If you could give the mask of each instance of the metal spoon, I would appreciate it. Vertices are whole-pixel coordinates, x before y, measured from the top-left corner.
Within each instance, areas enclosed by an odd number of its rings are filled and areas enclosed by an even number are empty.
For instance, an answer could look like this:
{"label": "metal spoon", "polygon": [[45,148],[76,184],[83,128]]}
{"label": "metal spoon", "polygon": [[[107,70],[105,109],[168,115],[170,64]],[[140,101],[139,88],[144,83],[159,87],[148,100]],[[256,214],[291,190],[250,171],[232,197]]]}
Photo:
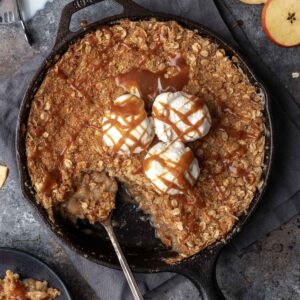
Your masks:
{"label": "metal spoon", "polygon": [[124,255],[117,239],[114,232],[111,222],[111,213],[110,216],[104,221],[100,222],[103,226],[108,234],[113,246],[125,276],[135,300],[143,300],[143,297],[136,282]]}
{"label": "metal spoon", "polygon": [[[81,185],[78,185],[77,190],[74,194],[69,200],[67,206],[67,210],[73,215],[78,215],[81,209],[80,200],[84,200],[85,197],[89,197],[94,198],[98,196],[101,189],[103,192],[110,193],[114,199],[117,207],[119,206],[118,203],[121,199],[126,199],[122,196],[128,195],[124,186],[113,177],[110,177],[105,171],[99,172],[94,172],[90,172],[87,179],[94,183],[94,184],[98,184],[100,189],[91,189],[90,183],[87,186],[86,182],[82,181]],[[112,211],[110,213],[107,219],[98,218],[98,222],[95,223],[96,228],[100,226],[100,223],[104,227],[108,235],[113,246],[122,269],[130,288],[132,293],[135,300],[144,300],[135,280],[124,255],[116,237],[111,223]]]}

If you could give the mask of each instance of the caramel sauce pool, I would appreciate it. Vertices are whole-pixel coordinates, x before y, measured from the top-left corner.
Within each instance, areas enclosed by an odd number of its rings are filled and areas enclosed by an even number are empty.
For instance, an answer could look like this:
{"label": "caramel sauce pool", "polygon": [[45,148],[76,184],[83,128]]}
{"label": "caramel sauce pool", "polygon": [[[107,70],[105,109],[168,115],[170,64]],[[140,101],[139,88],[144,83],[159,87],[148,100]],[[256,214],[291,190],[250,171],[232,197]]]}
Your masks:
{"label": "caramel sauce pool", "polygon": [[[21,283],[17,281],[15,281],[16,282],[13,282],[11,290],[10,288],[10,293],[12,297],[9,299],[14,300],[28,300],[28,297],[26,296],[27,292],[25,286]],[[46,300],[49,298],[45,299]]]}
{"label": "caramel sauce pool", "polygon": [[168,60],[167,62],[170,67],[175,67],[178,71],[177,75],[175,75],[169,78],[165,78],[166,70],[161,71],[157,72],[152,72],[147,70],[135,68],[123,74],[118,75],[115,79],[117,85],[121,87],[126,91],[130,91],[132,87],[137,88],[139,92],[142,99],[152,102],[159,93],[171,91],[172,92],[176,91],[180,91],[188,83],[189,77],[189,67],[184,59],[181,55],[182,54],[168,55]]}

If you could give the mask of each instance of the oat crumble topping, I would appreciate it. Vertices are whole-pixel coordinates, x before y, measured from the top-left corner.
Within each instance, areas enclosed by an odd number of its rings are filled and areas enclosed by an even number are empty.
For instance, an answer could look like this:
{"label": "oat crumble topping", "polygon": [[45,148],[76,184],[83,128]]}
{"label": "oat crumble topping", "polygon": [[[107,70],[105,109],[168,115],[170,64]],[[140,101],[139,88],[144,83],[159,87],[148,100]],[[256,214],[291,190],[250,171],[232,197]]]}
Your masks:
{"label": "oat crumble topping", "polygon": [[[52,216],[53,208],[67,205],[69,198],[85,186],[91,189],[88,177],[98,176],[116,179],[124,184],[134,199],[146,214],[150,214],[158,236],[164,244],[178,252],[181,258],[189,256],[226,236],[242,213],[246,211],[256,191],[262,184],[261,176],[264,158],[265,141],[262,98],[239,67],[235,58],[230,59],[218,45],[194,32],[183,28],[175,22],[160,22],[153,20],[135,22],[124,20],[110,27],[101,27],[94,32],[86,34],[81,40],[76,41],[49,71],[33,100],[27,131],[27,151],[29,172],[36,191],[36,198]],[[101,125],[104,113],[112,106],[113,100],[125,93],[140,93],[150,116],[153,97],[158,94],[153,78],[158,76],[163,79],[167,91],[181,90],[202,99],[208,107],[212,118],[212,128],[205,138],[187,144],[197,157],[200,167],[200,176],[192,191],[198,196],[193,202],[182,195],[159,195],[144,174],[142,164],[146,152],[123,157],[109,152],[103,143]],[[109,200],[99,203],[92,198],[79,197],[79,210],[73,210],[73,214],[92,222],[105,217],[114,206],[114,202],[109,195]],[[148,85],[142,85],[141,77],[148,81]]]}

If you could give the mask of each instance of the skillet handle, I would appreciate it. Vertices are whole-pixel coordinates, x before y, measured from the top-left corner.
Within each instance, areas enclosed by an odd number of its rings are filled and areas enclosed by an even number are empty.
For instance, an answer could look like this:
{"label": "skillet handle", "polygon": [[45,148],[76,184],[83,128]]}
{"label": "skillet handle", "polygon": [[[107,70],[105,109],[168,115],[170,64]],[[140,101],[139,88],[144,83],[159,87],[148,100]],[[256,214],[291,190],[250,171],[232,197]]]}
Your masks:
{"label": "skillet handle", "polygon": [[[106,1],[108,0],[77,0],[68,4],[63,8],[58,28],[57,35],[54,47],[56,47],[60,44],[65,41],[66,38],[75,35],[75,33],[70,31],[69,27],[72,15],[78,11],[84,8],[97,3]],[[112,0],[120,4],[123,8],[123,12],[115,16],[118,17],[131,16],[133,15],[145,13],[149,12],[134,2],[130,0]]]}
{"label": "skillet handle", "polygon": [[186,264],[179,270],[176,271],[182,275],[183,275],[191,280],[195,284],[198,289],[203,300],[220,300],[225,298],[218,286],[216,278],[216,264],[222,247],[215,249],[212,254],[206,253],[208,254],[203,254],[200,258],[193,260],[187,264]]}

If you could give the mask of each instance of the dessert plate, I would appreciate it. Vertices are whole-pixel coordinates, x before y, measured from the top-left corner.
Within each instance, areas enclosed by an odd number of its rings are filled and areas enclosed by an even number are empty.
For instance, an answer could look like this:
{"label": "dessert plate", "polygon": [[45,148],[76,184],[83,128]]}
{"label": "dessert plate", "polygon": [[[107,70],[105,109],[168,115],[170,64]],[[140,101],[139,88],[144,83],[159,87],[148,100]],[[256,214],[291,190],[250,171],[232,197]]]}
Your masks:
{"label": "dessert plate", "polygon": [[24,251],[10,248],[0,248],[0,278],[4,278],[6,270],[10,270],[16,273],[20,274],[21,279],[24,278],[31,278],[43,281],[47,281],[50,287],[56,288],[61,292],[61,296],[55,299],[58,300],[72,300],[71,296],[65,285],[58,275],[46,264],[36,257]]}

